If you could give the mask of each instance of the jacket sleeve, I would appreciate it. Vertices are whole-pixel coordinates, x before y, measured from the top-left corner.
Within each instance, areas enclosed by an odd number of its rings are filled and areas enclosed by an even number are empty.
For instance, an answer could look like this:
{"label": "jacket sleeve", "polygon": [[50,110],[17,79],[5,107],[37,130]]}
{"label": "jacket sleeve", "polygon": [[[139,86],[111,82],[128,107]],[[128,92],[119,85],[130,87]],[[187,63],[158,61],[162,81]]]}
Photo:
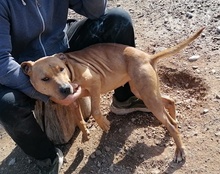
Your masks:
{"label": "jacket sleeve", "polygon": [[106,7],[107,3],[107,0],[70,0],[70,8],[72,9],[77,13],[82,15],[90,19],[96,19],[105,14]]}
{"label": "jacket sleeve", "polygon": [[23,73],[20,66],[11,55],[12,48],[10,32],[10,26],[8,14],[5,8],[0,7],[0,27],[1,25],[0,34],[0,84],[9,87],[13,89],[16,89],[22,92],[28,96],[32,98],[38,99],[43,101],[46,102],[48,101],[49,97],[38,92],[34,89],[30,82],[28,77]]}

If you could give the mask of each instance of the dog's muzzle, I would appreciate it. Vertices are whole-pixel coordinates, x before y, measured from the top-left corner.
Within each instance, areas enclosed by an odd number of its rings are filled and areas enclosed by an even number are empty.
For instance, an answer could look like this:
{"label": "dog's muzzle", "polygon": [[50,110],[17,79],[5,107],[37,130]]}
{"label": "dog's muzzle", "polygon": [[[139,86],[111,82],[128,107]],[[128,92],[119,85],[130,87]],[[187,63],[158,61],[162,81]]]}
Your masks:
{"label": "dog's muzzle", "polygon": [[64,84],[60,86],[59,89],[60,93],[66,96],[73,93],[73,89],[71,85],[69,84]]}

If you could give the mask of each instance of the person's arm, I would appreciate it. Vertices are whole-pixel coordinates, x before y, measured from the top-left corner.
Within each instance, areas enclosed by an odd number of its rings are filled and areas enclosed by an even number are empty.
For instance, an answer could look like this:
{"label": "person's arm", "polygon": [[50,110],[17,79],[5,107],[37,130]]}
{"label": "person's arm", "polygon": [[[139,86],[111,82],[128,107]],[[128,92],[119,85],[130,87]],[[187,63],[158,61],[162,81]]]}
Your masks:
{"label": "person's arm", "polygon": [[10,33],[10,25],[9,21],[10,21],[7,10],[1,6],[1,3],[0,6],[0,56],[0,84],[9,87],[13,89],[16,89],[22,92],[28,96],[32,98],[38,99],[43,101],[46,102],[48,101],[49,97],[42,94],[36,91],[31,84],[28,77],[23,73],[20,66],[14,59],[11,54],[12,48],[11,38]]}
{"label": "person's arm", "polygon": [[105,14],[106,7],[107,3],[107,0],[71,0],[70,3],[70,8],[74,10],[75,12],[84,16],[90,19],[96,19]]}

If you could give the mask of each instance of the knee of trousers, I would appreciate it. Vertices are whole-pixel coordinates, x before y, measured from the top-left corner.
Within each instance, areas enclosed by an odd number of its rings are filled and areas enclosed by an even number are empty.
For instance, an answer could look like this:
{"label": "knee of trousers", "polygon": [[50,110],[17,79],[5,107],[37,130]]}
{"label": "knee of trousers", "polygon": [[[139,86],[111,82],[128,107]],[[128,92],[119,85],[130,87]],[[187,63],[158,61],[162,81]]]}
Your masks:
{"label": "knee of trousers", "polygon": [[103,31],[103,38],[107,38],[105,39],[109,42],[112,42],[119,43],[132,46],[135,46],[134,39],[134,30],[131,18],[129,14],[129,13],[122,9],[118,8],[114,8],[112,9],[107,11],[106,15],[103,16],[101,20],[102,20],[104,25],[103,26],[104,30]]}
{"label": "knee of trousers", "polygon": [[131,18],[128,12],[120,8],[112,8],[114,9],[107,10],[106,15],[104,15],[104,19],[105,18],[110,20],[111,18],[112,23],[118,24],[122,23],[128,25],[126,26],[130,26],[133,27]]}
{"label": "knee of trousers", "polygon": [[8,122],[12,122],[12,120],[17,121],[15,120],[20,118],[20,119],[24,118],[31,113],[34,108],[35,104],[35,100],[33,99],[32,99],[21,92],[17,90],[10,89],[10,88],[0,86],[0,121],[4,123],[3,124]]}

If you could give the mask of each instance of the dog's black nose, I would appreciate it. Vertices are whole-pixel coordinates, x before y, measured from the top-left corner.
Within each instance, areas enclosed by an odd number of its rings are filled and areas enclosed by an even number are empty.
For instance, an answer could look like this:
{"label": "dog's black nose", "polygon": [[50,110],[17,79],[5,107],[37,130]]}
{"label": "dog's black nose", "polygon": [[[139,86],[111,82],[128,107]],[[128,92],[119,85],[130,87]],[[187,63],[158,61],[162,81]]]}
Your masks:
{"label": "dog's black nose", "polygon": [[59,91],[60,89],[60,93],[68,95],[72,93],[72,89],[70,85],[69,84],[65,84],[65,85],[60,86]]}

